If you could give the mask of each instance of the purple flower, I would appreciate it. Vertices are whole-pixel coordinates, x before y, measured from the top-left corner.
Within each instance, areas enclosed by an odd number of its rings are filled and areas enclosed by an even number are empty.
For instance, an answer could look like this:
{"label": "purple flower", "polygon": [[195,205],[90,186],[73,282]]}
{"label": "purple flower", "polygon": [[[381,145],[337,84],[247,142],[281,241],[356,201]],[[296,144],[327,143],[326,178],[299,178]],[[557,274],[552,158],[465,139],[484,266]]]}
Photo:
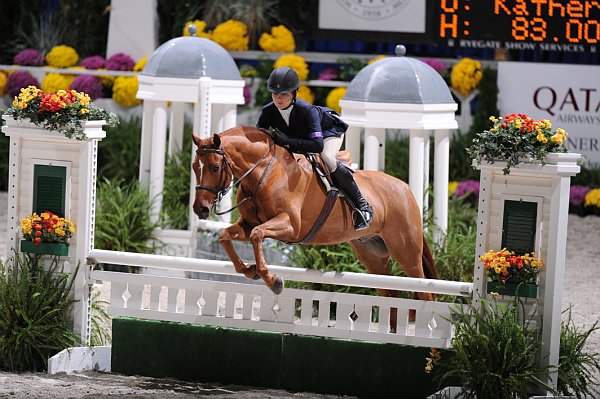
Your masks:
{"label": "purple flower", "polygon": [[40,87],[39,81],[32,75],[27,71],[16,71],[8,76],[6,88],[6,92],[12,97],[17,96],[20,92],[21,88],[25,88],[31,85],[38,87]]}
{"label": "purple flower", "polygon": [[80,75],[75,78],[71,84],[71,89],[88,94],[92,100],[99,98],[103,96],[103,87],[101,82],[99,78],[95,76],[87,75]]}
{"label": "purple flower", "polygon": [[339,72],[337,69],[333,68],[327,68],[322,71],[318,76],[318,80],[337,80],[339,77]]}
{"label": "purple flower", "polygon": [[109,57],[106,61],[106,69],[111,70],[132,71],[135,64],[134,60],[129,56],[123,53],[117,53]]}
{"label": "purple flower", "polygon": [[13,61],[14,64],[24,66],[40,66],[44,64],[44,58],[42,54],[39,50],[35,49],[25,49],[14,56]]}
{"label": "purple flower", "polygon": [[250,103],[251,97],[251,88],[247,85],[245,85],[243,89],[244,103],[244,105],[248,105]]}
{"label": "purple flower", "polygon": [[466,180],[458,183],[458,185],[454,195],[458,198],[464,197],[472,204],[477,206],[479,193],[480,185],[479,181],[475,180]]}
{"label": "purple flower", "polygon": [[591,189],[590,187],[578,185],[574,185],[570,187],[570,196],[569,200],[571,205],[575,206],[579,206],[583,205],[584,201],[587,194]]}
{"label": "purple flower", "polygon": [[106,60],[101,56],[99,55],[93,55],[95,56],[90,56],[85,58],[80,61],[80,66],[82,66],[86,68],[87,69],[100,69],[105,67]]}
{"label": "purple flower", "polygon": [[448,69],[447,65],[442,61],[438,59],[428,58],[424,58],[420,60],[427,64],[439,73],[441,74],[447,71]]}

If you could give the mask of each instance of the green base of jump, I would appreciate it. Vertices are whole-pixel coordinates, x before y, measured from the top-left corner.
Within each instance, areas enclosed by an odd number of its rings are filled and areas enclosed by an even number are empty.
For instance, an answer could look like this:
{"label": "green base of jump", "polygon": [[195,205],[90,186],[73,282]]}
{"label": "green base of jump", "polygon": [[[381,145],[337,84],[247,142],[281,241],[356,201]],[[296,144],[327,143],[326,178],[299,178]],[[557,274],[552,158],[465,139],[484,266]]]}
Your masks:
{"label": "green base of jump", "polygon": [[[431,375],[424,372],[426,360],[429,355],[429,348],[377,343],[259,331],[124,318],[115,318],[113,322],[112,371],[129,375],[140,375],[154,377],[167,377],[190,381],[231,384],[327,394],[350,395],[362,398],[384,398],[388,397],[423,398],[437,391]],[[443,351],[442,356],[449,352]]]}
{"label": "green base of jump", "polygon": [[25,240],[20,240],[20,252],[30,253],[52,255],[68,256],[69,245],[64,243],[41,243],[36,246],[33,242]]}
{"label": "green base of jump", "polygon": [[487,283],[487,292],[489,293],[496,292],[501,295],[512,296],[517,296],[531,298],[536,298],[537,294],[538,286],[535,284],[524,284],[506,283],[504,284],[499,282],[491,281]]}

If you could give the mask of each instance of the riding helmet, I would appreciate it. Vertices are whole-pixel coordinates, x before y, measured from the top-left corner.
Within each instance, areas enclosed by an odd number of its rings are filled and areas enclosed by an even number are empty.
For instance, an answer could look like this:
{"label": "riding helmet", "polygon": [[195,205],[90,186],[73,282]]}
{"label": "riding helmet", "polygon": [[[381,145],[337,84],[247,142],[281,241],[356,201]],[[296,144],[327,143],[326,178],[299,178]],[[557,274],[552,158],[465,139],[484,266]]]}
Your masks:
{"label": "riding helmet", "polygon": [[274,69],[270,75],[267,83],[267,88],[270,93],[279,94],[283,94],[293,92],[297,90],[299,86],[299,78],[295,70],[289,67],[285,66]]}

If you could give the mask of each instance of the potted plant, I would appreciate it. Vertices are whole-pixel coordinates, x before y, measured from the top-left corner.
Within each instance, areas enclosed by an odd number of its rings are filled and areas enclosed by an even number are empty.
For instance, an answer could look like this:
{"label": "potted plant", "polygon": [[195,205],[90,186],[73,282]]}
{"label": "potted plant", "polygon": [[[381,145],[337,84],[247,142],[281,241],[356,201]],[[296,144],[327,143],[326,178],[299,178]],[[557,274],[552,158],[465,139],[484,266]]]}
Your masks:
{"label": "potted plant", "polygon": [[20,244],[21,252],[67,256],[68,254],[68,242],[75,230],[75,224],[67,219],[58,216],[48,211],[39,214],[35,213],[26,217],[21,220],[21,229],[23,239]]}
{"label": "potted plant", "polygon": [[511,167],[515,166],[522,162],[538,162],[543,164],[549,153],[565,153],[569,151],[563,145],[567,136],[567,132],[561,128],[553,130],[550,120],[536,120],[524,114],[513,114],[506,114],[503,118],[492,116],[488,119],[493,122],[493,126],[489,129],[477,134],[467,152],[478,166],[484,161],[490,163],[497,161],[507,162],[503,170],[505,174],[509,174]]}
{"label": "potted plant", "polygon": [[496,292],[501,295],[518,296],[533,298],[537,297],[537,281],[540,268],[544,265],[542,261],[537,258],[533,252],[521,255],[516,254],[512,251],[505,248],[499,251],[491,250],[478,259],[483,263],[488,275],[487,290],[488,293]]}
{"label": "potted plant", "polygon": [[59,90],[55,92],[48,91],[44,92],[33,85],[26,88],[22,88],[20,94],[14,98],[12,105],[6,110],[4,120],[8,117],[7,122],[12,118],[21,125],[30,123],[46,130],[58,132],[66,137],[81,140],[86,139],[85,124],[89,121],[99,121],[109,127],[115,126],[118,122],[117,116],[95,106],[88,95],[74,90]]}

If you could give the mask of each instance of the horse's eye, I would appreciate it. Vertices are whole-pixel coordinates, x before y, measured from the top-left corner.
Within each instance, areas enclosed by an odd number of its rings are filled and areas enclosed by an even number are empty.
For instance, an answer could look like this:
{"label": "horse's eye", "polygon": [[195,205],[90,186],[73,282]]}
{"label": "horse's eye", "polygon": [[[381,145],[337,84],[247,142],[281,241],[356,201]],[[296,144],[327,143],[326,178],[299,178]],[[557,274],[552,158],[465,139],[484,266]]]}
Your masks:
{"label": "horse's eye", "polygon": [[210,171],[213,173],[217,173],[219,171],[220,167],[217,165],[211,165],[210,167]]}

